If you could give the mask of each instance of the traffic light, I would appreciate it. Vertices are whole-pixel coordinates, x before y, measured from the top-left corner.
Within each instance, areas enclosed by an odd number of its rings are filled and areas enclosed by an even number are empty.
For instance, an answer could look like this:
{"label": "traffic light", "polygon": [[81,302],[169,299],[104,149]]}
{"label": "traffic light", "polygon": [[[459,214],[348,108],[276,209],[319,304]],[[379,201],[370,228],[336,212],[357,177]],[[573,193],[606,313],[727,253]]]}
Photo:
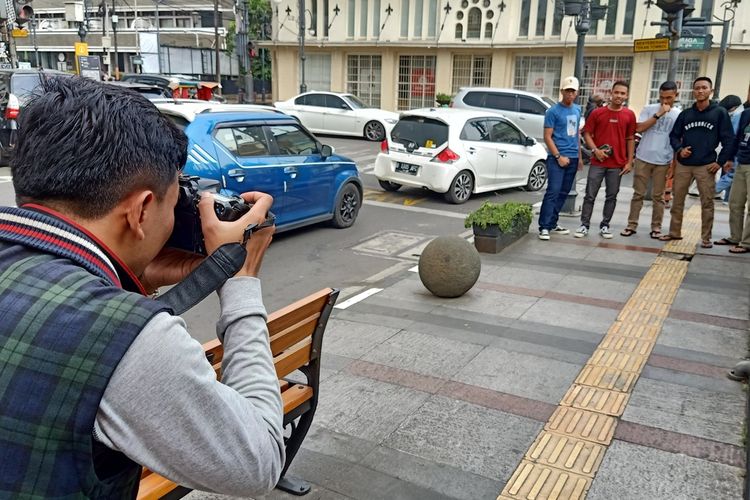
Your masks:
{"label": "traffic light", "polygon": [[668,14],[675,14],[684,9],[689,5],[686,1],[682,0],[657,0],[655,5]]}
{"label": "traffic light", "polygon": [[32,19],[34,13],[32,5],[32,0],[13,0],[13,5],[15,13],[16,21],[19,25],[24,24]]}

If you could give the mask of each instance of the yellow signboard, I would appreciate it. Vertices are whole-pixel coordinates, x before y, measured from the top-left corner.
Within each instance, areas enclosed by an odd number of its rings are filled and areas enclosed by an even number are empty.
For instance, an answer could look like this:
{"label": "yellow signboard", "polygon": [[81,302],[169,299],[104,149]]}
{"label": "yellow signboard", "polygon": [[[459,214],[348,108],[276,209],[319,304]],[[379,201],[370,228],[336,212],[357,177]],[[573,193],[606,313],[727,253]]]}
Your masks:
{"label": "yellow signboard", "polygon": [[80,75],[79,56],[89,56],[88,48],[88,44],[84,42],[76,42],[74,45],[75,55],[76,73]]}
{"label": "yellow signboard", "polygon": [[650,38],[648,39],[638,39],[634,40],[633,51],[637,53],[640,52],[648,52],[667,51],[669,50],[670,40],[669,38]]}
{"label": "yellow signboard", "polygon": [[17,38],[25,38],[29,36],[29,32],[27,30],[23,29],[13,29],[12,32],[12,37]]}

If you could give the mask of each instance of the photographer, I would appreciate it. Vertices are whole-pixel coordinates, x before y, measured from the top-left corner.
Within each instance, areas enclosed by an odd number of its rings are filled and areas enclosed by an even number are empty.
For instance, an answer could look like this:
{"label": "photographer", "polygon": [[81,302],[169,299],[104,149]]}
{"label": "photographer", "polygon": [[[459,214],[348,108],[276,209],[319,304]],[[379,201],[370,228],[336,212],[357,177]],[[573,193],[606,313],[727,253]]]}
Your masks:
{"label": "photographer", "polygon": [[[187,138],[146,99],[135,93],[79,77],[51,79],[21,113],[19,142],[11,167],[19,207],[0,207],[0,357],[4,360],[0,380],[0,497],[135,497],[142,465],[176,482],[192,488],[241,496],[260,494],[276,486],[284,461],[281,397],[270,351],[258,271],[274,230],[273,226],[254,232],[247,244],[247,257],[240,271],[218,290],[222,311],[216,328],[225,350],[220,384],[198,343],[189,336],[184,321],[146,293],[160,286],[179,282],[201,261],[196,255],[162,249],[172,230],[178,194],[178,172],[186,159]],[[272,203],[270,195],[246,192],[242,197],[255,206],[235,222],[219,222],[214,212],[212,195],[203,195],[198,206],[208,253],[225,243],[241,241],[244,229],[251,223],[262,224]]]}

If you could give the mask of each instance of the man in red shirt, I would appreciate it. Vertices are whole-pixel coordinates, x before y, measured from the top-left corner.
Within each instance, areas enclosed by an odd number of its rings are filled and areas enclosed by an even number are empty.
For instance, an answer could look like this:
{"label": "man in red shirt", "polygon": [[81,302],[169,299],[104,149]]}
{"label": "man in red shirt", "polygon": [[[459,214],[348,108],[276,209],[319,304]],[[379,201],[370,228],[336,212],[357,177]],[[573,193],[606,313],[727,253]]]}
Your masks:
{"label": "man in red shirt", "polygon": [[634,136],[636,128],[636,118],[633,112],[624,106],[629,94],[629,83],[617,80],[612,87],[610,102],[607,106],[595,109],[586,121],[583,134],[587,145],[592,151],[591,164],[588,171],[587,182],[581,217],[581,225],[574,235],[577,239],[587,236],[589,232],[590,221],[596,197],[604,179],[606,194],[602,220],[600,224],[599,234],[604,238],[609,239],[613,237],[610,227],[610,221],[615,209],[622,175],[629,173],[632,167],[634,152]]}

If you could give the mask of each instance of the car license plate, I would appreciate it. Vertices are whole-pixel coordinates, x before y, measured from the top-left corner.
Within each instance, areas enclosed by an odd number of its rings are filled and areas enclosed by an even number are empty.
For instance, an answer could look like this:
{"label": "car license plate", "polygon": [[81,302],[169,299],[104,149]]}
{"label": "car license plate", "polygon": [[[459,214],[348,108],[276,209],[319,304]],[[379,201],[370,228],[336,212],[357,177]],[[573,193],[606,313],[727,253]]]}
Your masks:
{"label": "car license plate", "polygon": [[398,173],[405,173],[411,175],[417,175],[419,169],[418,165],[397,162],[394,170]]}

